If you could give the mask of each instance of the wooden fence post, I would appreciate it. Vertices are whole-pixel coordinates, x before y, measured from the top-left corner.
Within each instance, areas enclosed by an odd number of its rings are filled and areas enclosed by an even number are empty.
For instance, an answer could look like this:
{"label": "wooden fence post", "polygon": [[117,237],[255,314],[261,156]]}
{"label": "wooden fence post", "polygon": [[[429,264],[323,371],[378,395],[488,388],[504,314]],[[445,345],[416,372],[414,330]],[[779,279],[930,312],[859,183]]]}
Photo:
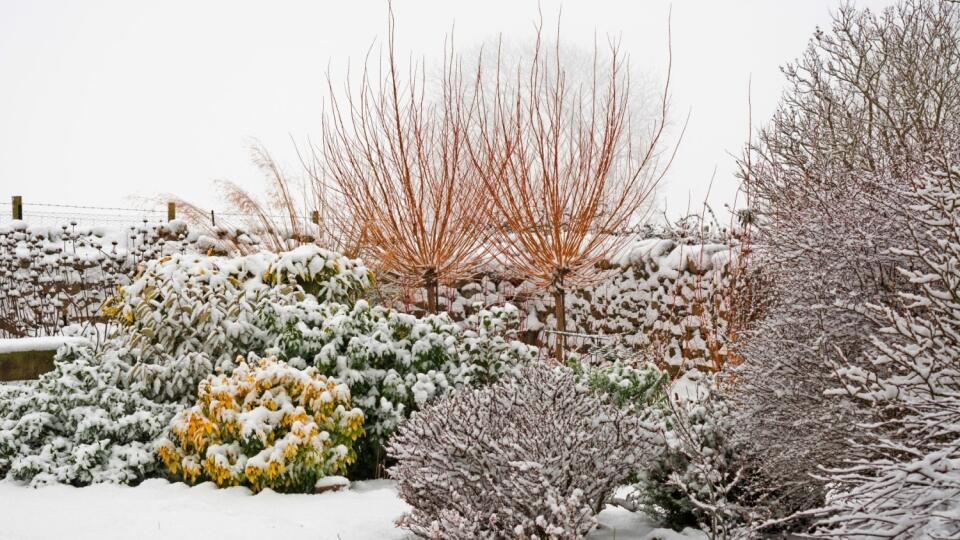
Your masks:
{"label": "wooden fence post", "polygon": [[168,221],[172,221],[172,220],[176,219],[176,202],[168,202],[167,209],[167,217]]}
{"label": "wooden fence post", "polygon": [[17,220],[23,220],[22,196],[12,196],[12,219]]}

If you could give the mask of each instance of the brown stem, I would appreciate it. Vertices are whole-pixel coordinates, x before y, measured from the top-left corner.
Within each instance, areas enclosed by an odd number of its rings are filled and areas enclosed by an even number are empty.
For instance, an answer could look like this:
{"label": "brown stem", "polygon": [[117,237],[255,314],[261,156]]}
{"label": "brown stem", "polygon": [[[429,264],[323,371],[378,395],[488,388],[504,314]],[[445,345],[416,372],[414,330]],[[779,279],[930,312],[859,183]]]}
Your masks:
{"label": "brown stem", "polygon": [[554,299],[556,323],[556,342],[555,357],[558,362],[563,363],[564,359],[566,345],[564,332],[566,332],[565,309],[565,292],[561,283],[554,287]]}
{"label": "brown stem", "polygon": [[431,268],[426,271],[424,275],[424,285],[427,295],[427,312],[431,314],[436,314],[438,307],[438,281],[436,271]]}

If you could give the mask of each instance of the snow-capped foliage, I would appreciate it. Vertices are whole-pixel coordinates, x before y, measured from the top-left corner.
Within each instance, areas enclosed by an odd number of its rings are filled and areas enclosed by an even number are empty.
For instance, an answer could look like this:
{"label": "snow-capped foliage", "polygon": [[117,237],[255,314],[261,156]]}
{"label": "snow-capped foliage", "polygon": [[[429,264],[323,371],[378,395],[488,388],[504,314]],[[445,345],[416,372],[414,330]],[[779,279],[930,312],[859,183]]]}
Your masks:
{"label": "snow-capped foliage", "polygon": [[274,358],[260,359],[251,358],[249,363],[241,358],[231,375],[211,376],[199,385],[198,404],[176,415],[171,423],[170,439],[161,439],[157,445],[159,455],[170,472],[190,484],[211,480],[221,487],[244,485],[256,492],[268,488],[281,492],[312,492],[318,481],[327,476],[341,474],[356,457],[351,446],[362,435],[363,413],[351,405],[349,388],[337,380],[320,375],[315,368],[300,370]]}
{"label": "snow-capped foliage", "polygon": [[732,437],[735,419],[729,406],[713,388],[714,381],[709,377],[696,382],[697,392],[669,392],[664,407],[660,409],[661,443],[652,460],[646,463],[638,484],[628,498],[632,505],[646,510],[664,525],[677,530],[694,525],[706,531],[711,539],[730,538],[748,519],[748,509],[742,504],[744,476],[744,465],[740,450]]}
{"label": "snow-capped foliage", "polygon": [[646,458],[653,438],[652,428],[632,412],[604,402],[578,381],[571,370],[536,364],[523,369],[518,376],[476,389],[467,389],[435,401],[402,424],[389,443],[388,453],[398,461],[389,474],[397,479],[400,495],[414,510],[400,519],[400,525],[423,537],[462,539],[517,537],[562,539],[581,538],[596,525],[595,516],[608,496]]}
{"label": "snow-capped foliage", "polygon": [[[101,384],[82,399],[96,400],[101,393],[131,393],[130,400],[151,399],[145,411],[174,403],[181,409],[196,402],[198,385],[213,373],[233,371],[236,357],[248,353],[273,354],[299,368],[313,366],[326,376],[335,376],[353,390],[355,404],[366,413],[369,436],[358,442],[360,475],[375,476],[383,456],[382,443],[400,421],[428,400],[464,385],[490,381],[535,357],[535,349],[513,340],[518,314],[512,306],[479,311],[460,325],[443,316],[419,318],[380,307],[371,307],[363,299],[353,303],[370,285],[370,273],[358,262],[310,245],[283,254],[261,253],[235,258],[178,254],[146,263],[142,274],[108,303],[105,310],[122,321],[115,334],[94,354],[86,350],[60,356],[61,363],[87,357],[92,373],[108,365],[111,371],[95,381]],[[18,411],[41,407],[44,400],[51,402],[50,424],[59,427],[41,432],[37,437],[83,438],[83,433],[72,434],[72,406],[54,407],[60,397],[53,391],[40,391],[44,386],[72,388],[70,367],[58,366],[38,387],[24,386],[18,392],[20,406],[0,405],[1,437],[8,437],[7,461],[29,457],[34,447],[19,440],[24,434],[12,429],[19,421]],[[138,481],[144,473],[117,461],[116,481]],[[121,433],[103,440],[120,451],[131,446]],[[65,481],[80,483],[94,481],[90,474]],[[64,461],[60,453],[51,458],[52,468]],[[160,435],[152,425],[149,431],[154,438]],[[73,448],[64,443],[64,454]]]}
{"label": "snow-capped foliage", "polygon": [[211,257],[193,254],[179,254],[148,262],[138,278],[105,303],[104,311],[118,318],[125,327],[116,340],[120,346],[138,350],[145,357],[177,357],[192,352],[204,352],[215,364],[230,363],[239,355],[273,346],[274,335],[270,333],[273,309],[302,302],[350,302],[365,291],[370,284],[370,273],[360,262],[312,245],[281,254],[261,253],[235,258]]}
{"label": "snow-capped foliage", "polygon": [[868,313],[881,327],[866,355],[867,362],[846,362],[835,366],[844,388],[838,393],[851,396],[864,406],[880,411],[879,421],[861,427],[867,434],[858,438],[858,457],[847,466],[830,470],[829,517],[820,521],[819,535],[838,538],[955,538],[960,536],[960,183],[960,157],[953,152],[943,164],[938,156],[931,157],[926,173],[913,180],[905,195],[908,204],[903,211],[909,216],[908,226],[913,242],[896,249],[911,262],[899,270],[915,290],[900,292],[899,301],[870,307]]}
{"label": "snow-capped foliage", "polygon": [[650,407],[659,402],[666,396],[665,389],[669,381],[669,375],[652,364],[646,364],[636,367],[619,360],[599,366],[585,365],[581,361],[573,360],[567,364],[574,372],[581,383],[585,384],[604,399],[621,407],[633,406],[641,409]]}
{"label": "snow-capped foliage", "polygon": [[59,352],[54,371],[42,376],[36,385],[0,385],[0,477],[8,475],[36,486],[51,483],[82,485],[102,482],[135,483],[156,471],[157,463],[152,447],[153,441],[163,433],[169,420],[179,407],[173,404],[158,403],[144,396],[142,385],[123,386],[121,382],[130,366],[113,356],[97,357],[90,349],[68,346]]}
{"label": "snow-capped foliage", "polygon": [[463,323],[455,323],[445,314],[417,317],[379,306],[372,306],[361,300],[354,307],[333,303],[317,305],[300,303],[277,309],[277,330],[280,354],[298,364],[301,359],[350,386],[355,404],[365,412],[367,436],[363,440],[358,475],[380,475],[383,444],[400,422],[430,400],[462,386],[490,382],[536,358],[536,349],[514,340],[518,323],[517,309],[512,306],[478,310]]}

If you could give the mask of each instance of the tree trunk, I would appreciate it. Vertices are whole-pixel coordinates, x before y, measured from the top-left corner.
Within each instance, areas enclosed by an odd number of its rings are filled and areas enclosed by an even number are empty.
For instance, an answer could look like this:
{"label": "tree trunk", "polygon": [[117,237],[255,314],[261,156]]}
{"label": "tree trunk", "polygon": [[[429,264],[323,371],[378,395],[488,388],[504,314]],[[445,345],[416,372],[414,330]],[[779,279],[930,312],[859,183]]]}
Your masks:
{"label": "tree trunk", "polygon": [[427,312],[430,314],[436,314],[438,307],[438,282],[435,270],[431,268],[424,273],[424,285],[427,295]]}
{"label": "tree trunk", "polygon": [[556,332],[557,330],[555,345],[555,358],[560,363],[564,362],[566,339],[564,332],[566,332],[565,309],[565,291],[561,284],[554,287],[554,297],[556,325]]}

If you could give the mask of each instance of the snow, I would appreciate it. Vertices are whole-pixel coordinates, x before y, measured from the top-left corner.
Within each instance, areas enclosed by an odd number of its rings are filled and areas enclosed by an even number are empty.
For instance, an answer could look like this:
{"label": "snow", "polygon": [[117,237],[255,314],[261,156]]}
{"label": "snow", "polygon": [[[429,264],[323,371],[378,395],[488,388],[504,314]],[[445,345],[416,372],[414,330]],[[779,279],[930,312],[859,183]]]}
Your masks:
{"label": "snow", "polygon": [[340,476],[328,476],[318,480],[315,485],[315,489],[321,490],[333,488],[340,489],[344,487],[349,486],[350,482],[346,477]]}
{"label": "snow", "polygon": [[[68,538],[75,540],[198,538],[307,538],[319,540],[409,540],[416,537],[393,526],[393,521],[410,508],[398,498],[393,481],[383,480],[353,482],[348,490],[312,495],[285,495],[266,490],[254,496],[247,488],[216,489],[211,482],[194,487],[158,479],[148,480],[136,487],[102,484],[81,488],[56,485],[33,489],[7,479],[0,482],[0,511],[3,540],[39,540]],[[599,514],[600,527],[587,536],[592,540],[642,540],[648,538],[697,538],[684,536],[650,536],[654,526],[643,516],[620,508],[609,507]]]}
{"label": "snow", "polygon": [[91,343],[86,338],[78,337],[49,336],[45,337],[39,337],[8,339],[0,339],[0,354],[5,353],[9,353],[31,351],[54,351],[66,344],[82,345]]}

